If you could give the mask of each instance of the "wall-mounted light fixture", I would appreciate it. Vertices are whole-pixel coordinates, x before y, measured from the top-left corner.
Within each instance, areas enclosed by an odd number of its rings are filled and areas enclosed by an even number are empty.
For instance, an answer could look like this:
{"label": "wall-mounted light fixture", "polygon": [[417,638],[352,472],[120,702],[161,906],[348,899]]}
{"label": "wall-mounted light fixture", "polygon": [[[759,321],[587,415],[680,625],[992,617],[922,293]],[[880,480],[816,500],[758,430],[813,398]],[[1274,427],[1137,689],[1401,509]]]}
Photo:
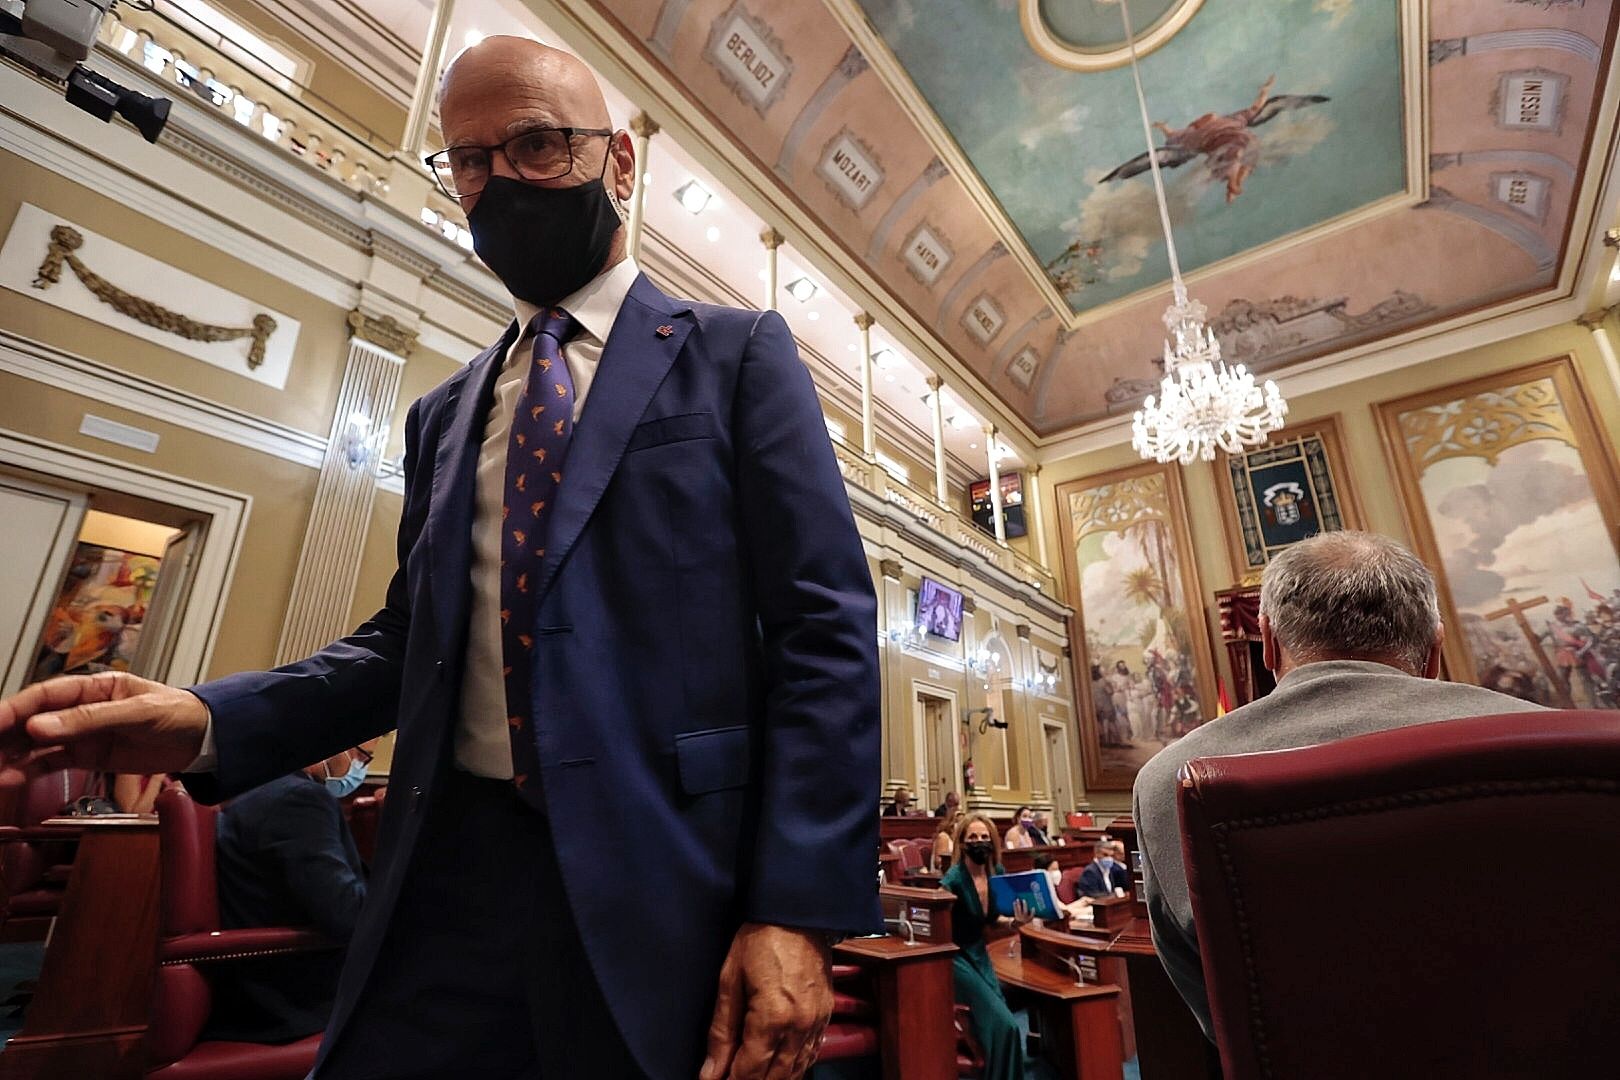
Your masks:
{"label": "wall-mounted light fixture", "polygon": [[674,196],[687,211],[695,215],[699,214],[709,206],[714,198],[713,194],[693,178],[674,190]]}

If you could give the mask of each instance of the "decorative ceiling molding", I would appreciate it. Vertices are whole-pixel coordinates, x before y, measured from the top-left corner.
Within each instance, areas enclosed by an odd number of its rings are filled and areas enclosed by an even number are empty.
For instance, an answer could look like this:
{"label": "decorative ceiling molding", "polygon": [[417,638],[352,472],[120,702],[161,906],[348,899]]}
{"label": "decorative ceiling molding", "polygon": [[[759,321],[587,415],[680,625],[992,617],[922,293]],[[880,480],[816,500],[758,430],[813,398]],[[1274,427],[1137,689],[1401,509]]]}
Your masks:
{"label": "decorative ceiling molding", "polygon": [[[1086,49],[1064,40],[1048,23],[1042,11],[1042,0],[1018,0],[1018,13],[1025,36],[1036,53],[1049,62],[1063,68],[1079,71],[1100,71],[1129,64],[1130,50],[1127,43],[1104,49]],[[1157,21],[1146,27],[1137,29],[1137,55],[1145,56],[1165,44],[1188,23],[1203,5],[1203,0],[1176,0]],[[1119,37],[1124,38],[1122,23]]]}

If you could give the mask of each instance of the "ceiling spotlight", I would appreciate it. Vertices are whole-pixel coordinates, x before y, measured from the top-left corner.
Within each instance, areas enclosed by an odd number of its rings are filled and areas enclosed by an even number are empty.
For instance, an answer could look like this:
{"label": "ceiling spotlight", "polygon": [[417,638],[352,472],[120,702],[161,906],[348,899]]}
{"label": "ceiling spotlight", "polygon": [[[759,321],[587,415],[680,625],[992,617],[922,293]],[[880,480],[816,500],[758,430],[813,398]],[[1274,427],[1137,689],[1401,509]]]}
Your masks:
{"label": "ceiling spotlight", "polygon": [[464,36],[464,43],[466,48],[473,48],[480,44],[484,38],[484,34],[476,29],[473,29],[466,32]]}
{"label": "ceiling spotlight", "polygon": [[885,380],[888,382],[893,382],[896,380],[896,376],[892,373],[885,373]]}
{"label": "ceiling spotlight", "polygon": [[711,226],[706,229],[705,236],[709,242],[716,242],[720,237],[720,230],[715,226]]}
{"label": "ceiling spotlight", "polygon": [[969,443],[969,449],[977,449],[979,445],[975,442]]}
{"label": "ceiling spotlight", "polygon": [[785,286],[787,292],[801,303],[808,301],[818,293],[819,287],[807,277],[799,277]]}
{"label": "ceiling spotlight", "polygon": [[650,172],[644,172],[641,176],[641,184],[650,186],[652,182],[652,174]]}
{"label": "ceiling spotlight", "polygon": [[820,313],[812,310],[807,313],[808,320],[815,321],[820,318]]}
{"label": "ceiling spotlight", "polygon": [[846,346],[847,350],[851,352],[858,352],[858,348],[856,344],[852,343],[848,343]]}
{"label": "ceiling spotlight", "polygon": [[695,215],[700,213],[707,208],[713,199],[713,194],[694,179],[678,187],[674,193],[675,197],[687,211]]}
{"label": "ceiling spotlight", "polygon": [[961,413],[956,413],[947,418],[946,422],[948,426],[954,430],[964,430],[972,426],[972,422],[970,418]]}
{"label": "ceiling spotlight", "polygon": [[893,350],[888,348],[876,350],[872,355],[873,361],[878,368],[886,371],[897,363],[897,357]]}

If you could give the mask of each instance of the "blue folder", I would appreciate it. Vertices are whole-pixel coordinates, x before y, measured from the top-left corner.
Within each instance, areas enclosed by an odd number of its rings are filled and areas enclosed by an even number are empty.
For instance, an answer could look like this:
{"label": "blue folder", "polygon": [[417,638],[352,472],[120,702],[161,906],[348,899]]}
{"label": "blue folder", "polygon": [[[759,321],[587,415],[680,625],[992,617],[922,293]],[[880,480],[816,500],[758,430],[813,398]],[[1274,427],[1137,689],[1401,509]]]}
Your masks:
{"label": "blue folder", "polygon": [[1050,880],[1044,870],[1034,870],[1019,873],[994,875],[989,879],[992,900],[996,914],[1010,917],[1014,915],[1015,900],[1024,900],[1033,916],[1045,920],[1056,920],[1062,917]]}

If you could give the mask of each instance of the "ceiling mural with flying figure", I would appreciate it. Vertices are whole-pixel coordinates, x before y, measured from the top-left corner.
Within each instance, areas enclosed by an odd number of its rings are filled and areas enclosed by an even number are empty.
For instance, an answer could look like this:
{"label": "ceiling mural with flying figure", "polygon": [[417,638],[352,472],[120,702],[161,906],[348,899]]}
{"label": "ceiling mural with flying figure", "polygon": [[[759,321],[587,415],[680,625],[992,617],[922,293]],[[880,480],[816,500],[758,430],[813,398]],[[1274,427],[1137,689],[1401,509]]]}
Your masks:
{"label": "ceiling mural with flying figure", "polygon": [[[598,32],[674,85],[688,107],[731,144],[721,151],[776,188],[796,218],[814,224],[831,259],[880,283],[889,300],[1041,441],[1130,413],[1159,380],[1168,274],[1117,4],[1084,0],[585,0]],[[1206,305],[1227,355],[1265,373],[1431,327],[1456,325],[1570,295],[1575,262],[1586,253],[1601,170],[1587,167],[1613,150],[1618,85],[1612,57],[1620,5],[1601,0],[1129,0],[1142,45],[1144,89],[1190,291]],[[527,0],[540,12],[561,0]]]}
{"label": "ceiling mural with flying figure", "polygon": [[[1352,7],[1285,0],[1266,4],[1208,3],[1159,49],[1141,59],[1142,76],[1183,270],[1194,271],[1406,191],[1399,1],[1363,0]],[[1077,314],[1168,281],[1169,271],[1130,68],[1070,71],[1037,54],[1024,28],[998,3],[929,4],[926,0],[860,0],[865,15],[987,187],[1064,301]],[[1070,38],[1111,46],[1124,38],[1118,5],[1094,0],[1046,0],[1037,15]],[[1144,23],[1181,5],[1139,0],[1134,14]]]}

